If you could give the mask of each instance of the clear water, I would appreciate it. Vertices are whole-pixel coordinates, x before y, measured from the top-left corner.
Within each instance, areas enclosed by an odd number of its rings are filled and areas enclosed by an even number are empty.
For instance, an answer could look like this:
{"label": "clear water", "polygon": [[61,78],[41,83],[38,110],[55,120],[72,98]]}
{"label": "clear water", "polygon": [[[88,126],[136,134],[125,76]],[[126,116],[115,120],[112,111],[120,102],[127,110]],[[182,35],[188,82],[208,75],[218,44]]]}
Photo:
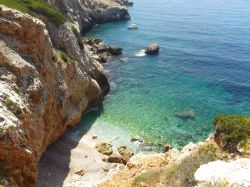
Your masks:
{"label": "clear water", "polygon": [[[231,114],[238,113],[250,115],[250,1],[246,0],[218,0],[135,0],[135,6],[129,9],[133,20],[116,23],[111,23],[95,27],[88,37],[101,38],[107,43],[123,47],[124,53],[121,58],[114,59],[105,66],[108,71],[112,87],[112,91],[105,101],[102,114],[98,116],[93,112],[82,121],[83,125],[94,119],[97,128],[100,123],[99,128],[106,134],[105,124],[124,130],[134,135],[138,135],[155,142],[167,142],[176,147],[181,147],[191,141],[195,142],[206,139],[212,129],[213,118],[218,114]],[[144,56],[137,53],[151,43],[160,43],[161,49],[159,56]],[[190,111],[195,112],[195,118],[184,120],[175,116],[177,112]],[[126,29],[131,23],[136,23],[140,29],[134,31]],[[115,133],[119,136],[119,130]]]}

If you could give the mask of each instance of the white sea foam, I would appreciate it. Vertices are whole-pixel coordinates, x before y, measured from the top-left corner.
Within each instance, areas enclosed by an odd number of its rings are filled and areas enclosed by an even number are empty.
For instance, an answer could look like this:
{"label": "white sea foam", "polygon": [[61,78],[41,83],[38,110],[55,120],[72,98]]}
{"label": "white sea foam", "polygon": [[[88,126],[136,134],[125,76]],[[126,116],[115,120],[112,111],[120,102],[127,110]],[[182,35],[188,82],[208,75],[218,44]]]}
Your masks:
{"label": "white sea foam", "polygon": [[128,58],[124,57],[119,59],[121,60],[119,61],[124,62],[128,62]]}
{"label": "white sea foam", "polygon": [[141,50],[135,54],[136,56],[141,57],[146,56],[145,50],[143,49]]}

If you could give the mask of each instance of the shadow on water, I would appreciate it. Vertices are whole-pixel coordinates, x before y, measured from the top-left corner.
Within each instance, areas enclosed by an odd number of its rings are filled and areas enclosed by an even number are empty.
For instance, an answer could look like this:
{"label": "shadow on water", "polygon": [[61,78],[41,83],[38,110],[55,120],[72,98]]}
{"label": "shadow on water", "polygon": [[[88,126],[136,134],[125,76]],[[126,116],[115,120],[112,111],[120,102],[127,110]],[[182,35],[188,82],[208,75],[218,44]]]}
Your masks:
{"label": "shadow on water", "polygon": [[83,136],[87,133],[96,120],[101,114],[103,110],[103,106],[102,105],[94,109],[93,109],[85,115],[78,126],[72,128],[68,128],[64,134],[55,142],[49,146],[43,154],[39,162],[38,169],[39,169],[38,174],[38,187],[59,187],[63,186],[63,184],[70,171],[71,151],[78,146],[79,142]]}

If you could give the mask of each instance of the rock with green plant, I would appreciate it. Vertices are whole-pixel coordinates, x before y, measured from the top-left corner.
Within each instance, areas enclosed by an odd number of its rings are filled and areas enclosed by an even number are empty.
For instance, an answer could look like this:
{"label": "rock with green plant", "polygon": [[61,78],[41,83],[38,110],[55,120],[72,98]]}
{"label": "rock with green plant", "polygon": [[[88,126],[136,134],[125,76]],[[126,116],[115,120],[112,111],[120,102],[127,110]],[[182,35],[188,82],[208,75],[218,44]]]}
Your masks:
{"label": "rock with green plant", "polygon": [[215,140],[221,148],[231,153],[242,153],[242,154],[246,153],[250,154],[250,118],[249,116],[241,115],[219,115],[215,118],[214,122],[214,126],[215,130],[214,135]]}
{"label": "rock with green plant", "polygon": [[249,142],[249,116],[239,115],[220,115],[215,118],[214,123],[215,131],[206,141],[195,144],[191,143],[187,145],[181,150],[171,149],[163,154],[138,154],[132,157],[124,169],[123,169],[110,180],[102,184],[101,186],[110,187],[118,183],[122,186],[130,187],[153,186],[196,186],[200,187],[209,186],[249,186],[250,161],[249,154],[245,149]]}
{"label": "rock with green plant", "polygon": [[[106,17],[104,21],[113,21],[112,15],[121,15],[120,19],[126,18],[122,16],[127,14],[127,9],[115,2],[109,5],[112,1],[108,0],[100,4],[93,1],[89,2],[88,6],[88,10],[81,9],[81,18],[78,20],[73,20],[74,15],[65,16],[64,11],[57,7],[58,1],[34,0],[17,1],[9,0],[0,0],[0,15],[1,19],[0,26],[0,98],[0,159],[7,174],[13,178],[19,186],[37,186],[37,165],[41,155],[50,143],[55,142],[68,126],[76,125],[80,121],[82,114],[86,112],[90,107],[98,105],[102,102],[104,97],[109,91],[110,87],[103,67],[92,55],[85,50],[80,38],[82,29],[88,29],[95,24],[99,14],[94,17],[90,14],[95,6],[106,13],[110,9],[117,9],[110,17]],[[71,1],[62,1],[62,4],[78,5],[70,7],[65,11],[82,8],[80,1],[73,0]],[[93,23],[86,26],[79,26],[79,23],[84,24],[85,19],[92,17]],[[104,7],[104,3],[109,6]]]}

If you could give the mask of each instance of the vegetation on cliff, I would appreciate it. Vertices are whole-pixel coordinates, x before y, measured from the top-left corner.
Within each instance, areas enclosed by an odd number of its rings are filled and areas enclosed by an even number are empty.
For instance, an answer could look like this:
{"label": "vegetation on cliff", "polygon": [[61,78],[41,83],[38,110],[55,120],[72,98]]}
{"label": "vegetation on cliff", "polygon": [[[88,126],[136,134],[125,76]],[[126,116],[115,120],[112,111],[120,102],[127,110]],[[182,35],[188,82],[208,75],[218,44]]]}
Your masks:
{"label": "vegetation on cliff", "polygon": [[219,149],[215,146],[212,144],[205,144],[201,146],[196,150],[193,153],[186,157],[178,163],[175,162],[167,163],[161,167],[152,168],[138,176],[133,180],[132,186],[141,186],[139,185],[145,183],[150,186],[154,186],[154,184],[163,184],[167,186],[195,186],[195,182],[194,175],[195,172],[199,167],[201,165],[217,159],[220,158],[221,153]]}
{"label": "vegetation on cliff", "polygon": [[53,22],[57,25],[59,25],[63,24],[66,20],[64,16],[58,11],[52,8],[45,2],[41,0],[0,0],[0,4],[3,4],[11,8],[13,8],[29,14],[33,16],[40,15],[44,16]]}
{"label": "vegetation on cliff", "polygon": [[74,33],[78,41],[78,43],[81,49],[83,49],[84,45],[82,40],[81,35],[77,28],[73,25],[71,25],[72,32]]}
{"label": "vegetation on cliff", "polygon": [[238,152],[240,148],[247,150],[249,149],[250,133],[250,118],[249,116],[239,115],[219,115],[215,118],[214,122],[215,130],[215,139],[218,144],[219,145],[223,148],[230,152]]}

